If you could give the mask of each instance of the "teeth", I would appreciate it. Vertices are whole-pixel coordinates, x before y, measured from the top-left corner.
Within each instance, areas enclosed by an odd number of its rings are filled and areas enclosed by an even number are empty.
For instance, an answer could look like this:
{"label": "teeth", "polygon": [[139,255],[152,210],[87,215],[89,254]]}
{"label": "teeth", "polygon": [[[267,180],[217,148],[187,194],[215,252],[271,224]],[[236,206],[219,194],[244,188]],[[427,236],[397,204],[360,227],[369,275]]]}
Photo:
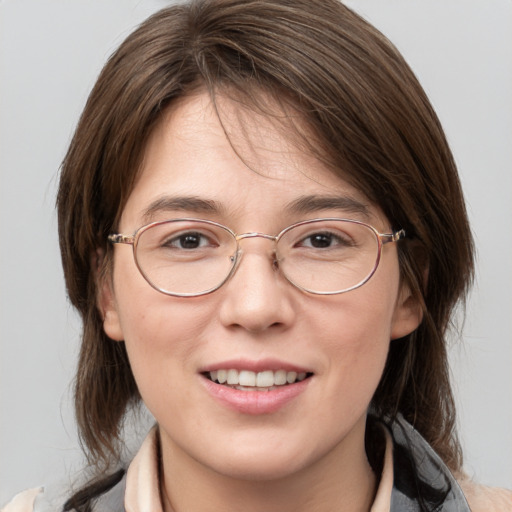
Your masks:
{"label": "teeth", "polygon": [[275,389],[275,386],[281,386],[287,384],[291,384],[297,381],[303,381],[307,375],[304,371],[299,373],[293,371],[287,372],[284,370],[278,370],[276,371],[268,370],[256,373],[248,370],[243,370],[239,371],[234,369],[220,369],[218,370],[209,372],[210,379],[221,384],[227,384],[238,389],[246,390],[250,388],[261,388],[262,390]]}
{"label": "teeth", "polygon": [[237,370],[231,369],[227,371],[227,384],[234,385],[238,385],[239,383],[239,373]]}
{"label": "teeth", "polygon": [[274,385],[274,372],[272,371],[262,371],[264,372],[259,372],[256,377],[256,386],[259,387],[269,387]]}
{"label": "teeth", "polygon": [[[255,373],[251,371],[244,370],[239,372],[239,380],[238,384],[241,386],[256,386],[257,378]],[[259,383],[258,386],[260,385]]]}
{"label": "teeth", "polygon": [[275,385],[282,385],[286,384],[287,380],[287,372],[284,370],[279,370],[274,373],[274,381]]}
{"label": "teeth", "polygon": [[268,387],[261,387],[263,388],[258,387],[240,386],[235,386],[235,389],[243,391],[250,391],[267,392],[272,390],[277,389],[276,386]]}
{"label": "teeth", "polygon": [[297,373],[295,372],[288,372],[287,375],[287,382],[290,384],[296,381]]}

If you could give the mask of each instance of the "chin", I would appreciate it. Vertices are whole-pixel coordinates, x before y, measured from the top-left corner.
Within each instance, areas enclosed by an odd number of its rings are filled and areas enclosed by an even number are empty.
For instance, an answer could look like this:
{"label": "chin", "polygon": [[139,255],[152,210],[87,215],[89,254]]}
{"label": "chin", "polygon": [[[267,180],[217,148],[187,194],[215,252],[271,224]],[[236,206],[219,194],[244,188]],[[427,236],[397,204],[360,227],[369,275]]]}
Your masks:
{"label": "chin", "polygon": [[259,442],[251,444],[252,449],[247,449],[247,446],[239,450],[231,446],[228,454],[222,458],[215,456],[211,468],[218,473],[231,478],[248,481],[273,481],[283,479],[299,472],[310,465],[314,464],[322,455],[308,454],[304,452],[304,442],[301,447],[297,446],[284,447],[284,441],[281,446],[276,447],[274,442],[265,447],[263,440]]}
{"label": "chin", "polygon": [[217,468],[217,472],[223,476],[238,480],[256,482],[275,481],[284,479],[300,471],[301,467],[295,463],[293,466],[285,462],[281,462],[271,458],[266,458],[265,461],[246,460],[235,462],[231,464]]}

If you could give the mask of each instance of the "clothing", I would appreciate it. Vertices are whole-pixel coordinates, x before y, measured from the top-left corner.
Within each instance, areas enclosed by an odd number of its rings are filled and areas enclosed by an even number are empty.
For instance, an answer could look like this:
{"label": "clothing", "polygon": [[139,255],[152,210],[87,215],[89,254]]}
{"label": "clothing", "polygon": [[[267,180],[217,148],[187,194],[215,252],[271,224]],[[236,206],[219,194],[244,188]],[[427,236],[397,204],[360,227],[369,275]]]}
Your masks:
{"label": "clothing", "polygon": [[[378,489],[370,512],[512,512],[512,492],[502,489],[493,489],[475,484],[463,477],[458,482],[435,452],[414,428],[400,417],[385,429],[386,443],[383,468]],[[149,434],[121,480],[107,492],[99,497],[94,507],[95,512],[163,512],[159,488],[158,451],[158,433],[154,428]],[[69,489],[41,489],[31,489],[21,494],[5,507],[1,512],[54,512],[62,510],[64,501],[69,497]],[[471,503],[469,508],[466,496]]]}

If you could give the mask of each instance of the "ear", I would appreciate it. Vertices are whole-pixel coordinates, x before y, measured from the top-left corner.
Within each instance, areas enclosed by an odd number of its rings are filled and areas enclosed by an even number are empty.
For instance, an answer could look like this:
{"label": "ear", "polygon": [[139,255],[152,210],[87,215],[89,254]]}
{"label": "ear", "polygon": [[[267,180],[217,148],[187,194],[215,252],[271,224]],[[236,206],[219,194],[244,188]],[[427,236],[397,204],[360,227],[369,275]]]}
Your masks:
{"label": "ear", "polygon": [[390,340],[392,340],[404,337],[414,331],[420,324],[423,318],[423,310],[420,301],[414,297],[407,285],[402,284],[393,315]]}
{"label": "ear", "polygon": [[103,249],[97,249],[92,258],[93,267],[95,272],[97,295],[97,306],[103,321],[103,328],[108,337],[116,341],[123,341],[124,339],[116,304],[111,271],[105,270],[105,255]]}

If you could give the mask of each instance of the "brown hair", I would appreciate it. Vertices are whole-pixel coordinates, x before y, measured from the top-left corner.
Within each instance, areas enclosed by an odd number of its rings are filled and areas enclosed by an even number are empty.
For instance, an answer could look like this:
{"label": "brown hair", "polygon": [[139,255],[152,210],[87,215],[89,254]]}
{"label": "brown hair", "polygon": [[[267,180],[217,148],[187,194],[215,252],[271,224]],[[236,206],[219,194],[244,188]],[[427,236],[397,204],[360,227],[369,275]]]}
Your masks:
{"label": "brown hair", "polygon": [[414,425],[453,470],[461,468],[461,451],[454,431],[455,413],[447,363],[446,335],[454,306],[465,295],[473,273],[473,246],[457,171],[439,122],[417,79],[392,44],[372,26],[336,0],[204,0],[174,6],[156,13],[131,34],[107,62],[88,100],[63,164],[57,204],[62,257],[69,298],[83,317],[83,338],[76,380],[76,414],[82,440],[94,464],[117,455],[120,426],[128,406],[140,399],[123,344],[107,339],[97,305],[95,250],[103,249],[109,262],[107,235],[113,231],[135,182],[148,136],[166,108],[177,99],[202,86],[214,97],[216,92],[229,90],[255,109],[262,93],[290,103],[315,137],[315,142],[304,139],[313,153],[355,185],[384,211],[394,228],[404,228],[409,237],[398,245],[401,275],[423,308],[424,320],[414,333],[391,343],[387,365],[371,405],[378,416],[393,418],[398,412]]}

